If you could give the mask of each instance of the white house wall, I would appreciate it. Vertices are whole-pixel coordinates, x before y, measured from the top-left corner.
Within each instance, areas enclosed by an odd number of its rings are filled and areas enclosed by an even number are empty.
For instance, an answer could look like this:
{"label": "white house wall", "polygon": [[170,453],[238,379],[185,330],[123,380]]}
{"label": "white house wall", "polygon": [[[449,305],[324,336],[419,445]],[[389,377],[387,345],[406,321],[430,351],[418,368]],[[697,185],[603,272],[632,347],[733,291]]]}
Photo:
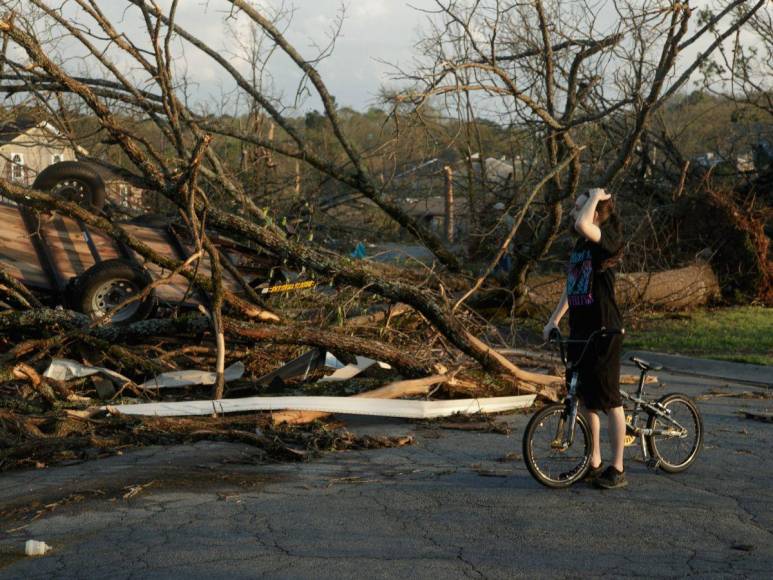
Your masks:
{"label": "white house wall", "polygon": [[31,185],[38,173],[53,163],[54,155],[61,155],[61,161],[71,161],[76,159],[75,152],[68,144],[61,139],[53,136],[51,132],[43,128],[34,127],[0,147],[0,175],[7,179],[11,179],[11,159],[14,154],[22,154],[24,169],[21,184]]}

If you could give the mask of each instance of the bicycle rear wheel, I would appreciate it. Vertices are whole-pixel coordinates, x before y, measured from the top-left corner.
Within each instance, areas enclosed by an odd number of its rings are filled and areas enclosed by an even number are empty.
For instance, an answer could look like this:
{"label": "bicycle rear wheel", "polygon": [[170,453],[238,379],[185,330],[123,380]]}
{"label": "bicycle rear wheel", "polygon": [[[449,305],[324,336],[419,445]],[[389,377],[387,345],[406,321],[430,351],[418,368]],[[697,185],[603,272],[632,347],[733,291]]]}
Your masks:
{"label": "bicycle rear wheel", "polygon": [[592,442],[589,425],[583,416],[578,413],[573,443],[565,448],[562,444],[566,407],[562,403],[545,407],[533,416],[526,427],[523,440],[523,454],[527,469],[538,482],[550,488],[565,488],[580,480],[589,470]]}
{"label": "bicycle rear wheel", "polygon": [[659,462],[660,468],[669,473],[677,473],[685,470],[693,463],[702,449],[703,441],[703,426],[702,417],[696,405],[688,396],[678,393],[673,393],[663,397],[657,402],[670,412],[669,416],[677,425],[666,419],[652,414],[648,421],[648,428],[661,432],[649,436],[648,440],[651,453]]}

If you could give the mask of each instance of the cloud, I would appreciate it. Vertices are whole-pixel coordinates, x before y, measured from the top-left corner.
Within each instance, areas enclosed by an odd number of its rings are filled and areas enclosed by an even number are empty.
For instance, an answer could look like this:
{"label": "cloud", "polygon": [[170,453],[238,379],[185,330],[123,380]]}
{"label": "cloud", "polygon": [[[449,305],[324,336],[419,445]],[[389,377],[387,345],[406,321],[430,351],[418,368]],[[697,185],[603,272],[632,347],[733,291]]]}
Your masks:
{"label": "cloud", "polygon": [[[432,0],[390,0],[326,0],[261,0],[252,2],[255,7],[272,16],[284,7],[287,13],[278,26],[305,59],[316,59],[320,51],[329,45],[343,6],[345,17],[333,54],[318,65],[326,83],[341,105],[362,109],[372,104],[390,67],[378,61],[395,62],[409,60],[417,25],[424,16],[410,6],[431,7]],[[247,66],[240,54],[239,40],[247,37],[250,28],[247,17],[233,12],[229,3],[219,0],[187,0],[178,4],[175,22],[225,57],[240,71],[246,72]],[[189,43],[181,41],[172,46],[177,58],[176,71],[185,72],[193,88],[193,98],[204,101],[236,85],[213,59]],[[145,24],[138,10],[121,2],[106,2],[102,7],[107,17],[118,29],[144,48],[149,49]],[[270,62],[268,72],[277,91],[291,97],[295,94],[300,77],[297,67],[285,56],[277,53]],[[143,79],[147,77],[121,50],[114,46],[107,51],[117,64]],[[86,51],[74,40],[63,40],[61,53],[74,61]],[[86,26],[96,26],[74,3],[67,3],[65,9],[70,17]],[[171,6],[171,0],[158,0],[159,5],[167,14]],[[319,108],[319,99],[310,99],[305,108]]]}
{"label": "cloud", "polygon": [[360,0],[352,5],[350,9],[353,18],[358,19],[365,19],[369,20],[378,19],[389,18],[390,14],[393,14],[400,9],[395,10],[398,3],[388,3],[382,0]]}

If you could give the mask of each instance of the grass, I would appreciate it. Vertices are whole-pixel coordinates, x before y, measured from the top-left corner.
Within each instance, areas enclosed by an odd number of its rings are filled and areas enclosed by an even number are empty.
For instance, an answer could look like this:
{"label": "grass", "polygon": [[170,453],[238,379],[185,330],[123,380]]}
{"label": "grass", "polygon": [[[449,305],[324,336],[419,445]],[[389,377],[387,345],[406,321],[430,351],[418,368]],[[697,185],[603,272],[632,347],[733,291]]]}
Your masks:
{"label": "grass", "polygon": [[624,348],[644,350],[763,365],[773,365],[773,308],[746,306],[742,307],[700,310],[688,313],[668,314],[660,313],[647,315],[634,322],[628,321],[627,334]]}

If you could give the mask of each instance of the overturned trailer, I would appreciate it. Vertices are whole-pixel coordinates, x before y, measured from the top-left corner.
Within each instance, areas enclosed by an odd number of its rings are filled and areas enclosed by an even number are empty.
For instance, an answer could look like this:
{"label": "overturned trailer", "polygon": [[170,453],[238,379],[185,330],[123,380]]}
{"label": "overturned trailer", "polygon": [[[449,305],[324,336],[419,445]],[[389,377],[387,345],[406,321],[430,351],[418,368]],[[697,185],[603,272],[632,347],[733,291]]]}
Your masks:
{"label": "overturned trailer", "polygon": [[[158,265],[146,261],[125,244],[82,222],[56,213],[42,213],[12,202],[2,201],[0,205],[0,262],[4,270],[52,305],[62,305],[95,318],[101,317],[142,291],[155,280],[170,274]],[[39,174],[32,189],[42,190],[78,203],[96,212],[102,212],[105,205],[105,188],[101,177],[91,166],[76,162],[63,162],[48,167]],[[151,315],[159,303],[192,306],[208,303],[208,296],[180,274],[175,274],[141,299],[130,303],[113,314],[113,323],[126,323],[144,319]],[[156,253],[183,261],[195,253],[195,248],[184,229],[168,221],[141,216],[118,225],[128,234],[147,245]],[[243,274],[243,280],[239,280],[228,270],[223,271],[223,284],[230,291],[237,293],[244,291],[243,282],[256,287],[267,280],[268,271],[278,263],[271,257],[258,258],[253,250],[226,238],[210,235],[223,257]],[[209,258],[203,255],[197,267],[198,274],[208,276],[212,273]]]}

